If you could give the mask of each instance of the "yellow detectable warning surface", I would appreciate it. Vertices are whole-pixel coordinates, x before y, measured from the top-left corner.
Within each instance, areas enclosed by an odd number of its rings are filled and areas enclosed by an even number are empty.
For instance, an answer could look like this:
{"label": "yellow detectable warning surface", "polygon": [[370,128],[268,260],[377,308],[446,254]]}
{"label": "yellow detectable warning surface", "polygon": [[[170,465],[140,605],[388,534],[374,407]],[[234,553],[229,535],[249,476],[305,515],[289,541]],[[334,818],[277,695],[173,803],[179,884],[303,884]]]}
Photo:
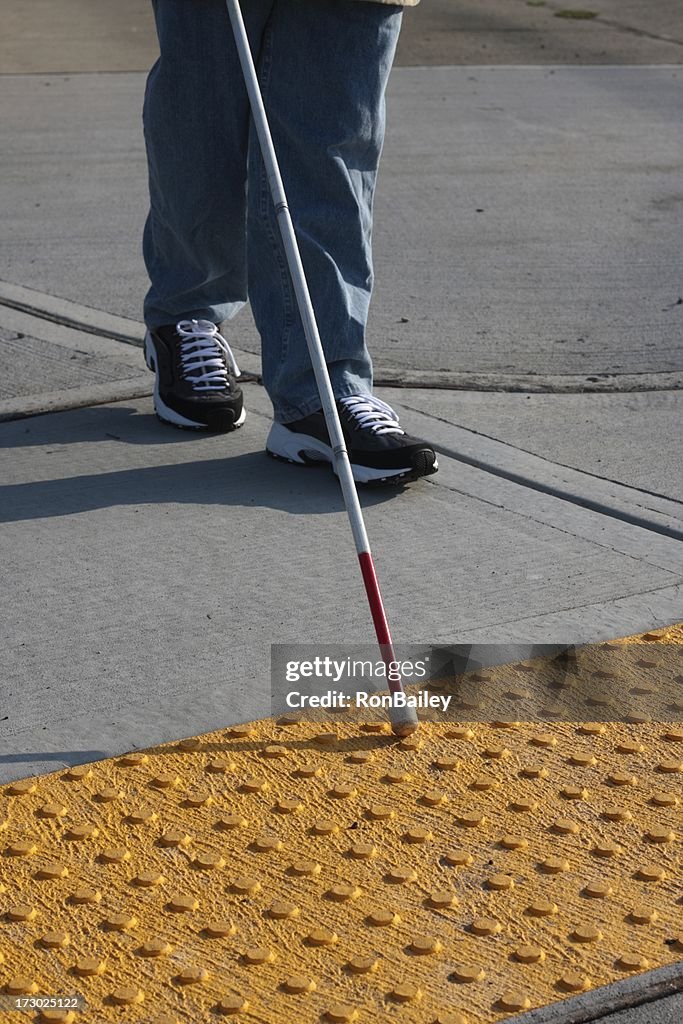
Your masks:
{"label": "yellow detectable warning surface", "polygon": [[683,728],[680,723],[431,723],[400,742],[379,725],[335,724],[334,728],[271,719],[5,786],[0,793],[0,1021],[25,1020],[10,1008],[9,996],[82,996],[85,1009],[33,1012],[29,1019],[137,1024],[199,1024],[227,1017],[266,1024],[367,1024],[381,1020],[421,1024],[487,1024],[634,973],[683,959],[683,885],[681,879],[681,810],[683,803]]}

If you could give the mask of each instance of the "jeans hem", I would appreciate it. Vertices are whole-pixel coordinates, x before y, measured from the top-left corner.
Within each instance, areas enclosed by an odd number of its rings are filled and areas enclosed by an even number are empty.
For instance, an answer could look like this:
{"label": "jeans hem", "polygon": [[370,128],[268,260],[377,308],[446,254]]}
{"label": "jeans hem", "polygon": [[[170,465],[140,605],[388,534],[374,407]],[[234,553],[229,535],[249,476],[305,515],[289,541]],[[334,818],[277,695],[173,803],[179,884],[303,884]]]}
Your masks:
{"label": "jeans hem", "polygon": [[142,314],[146,327],[153,330],[163,326],[174,325],[183,319],[205,319],[218,324],[233,319],[246,304],[246,300],[238,300],[234,302],[201,308],[179,314],[172,314],[156,311]]}

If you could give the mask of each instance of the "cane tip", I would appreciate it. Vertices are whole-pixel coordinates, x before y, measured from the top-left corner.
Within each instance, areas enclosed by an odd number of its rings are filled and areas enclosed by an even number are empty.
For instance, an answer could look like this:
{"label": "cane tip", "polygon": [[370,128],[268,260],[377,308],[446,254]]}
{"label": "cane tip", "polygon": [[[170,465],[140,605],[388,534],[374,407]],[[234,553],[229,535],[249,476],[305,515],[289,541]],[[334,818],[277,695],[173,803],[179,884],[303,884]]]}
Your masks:
{"label": "cane tip", "polygon": [[401,738],[404,738],[413,734],[418,730],[420,724],[416,721],[408,721],[405,720],[392,723],[392,730],[393,734]]}

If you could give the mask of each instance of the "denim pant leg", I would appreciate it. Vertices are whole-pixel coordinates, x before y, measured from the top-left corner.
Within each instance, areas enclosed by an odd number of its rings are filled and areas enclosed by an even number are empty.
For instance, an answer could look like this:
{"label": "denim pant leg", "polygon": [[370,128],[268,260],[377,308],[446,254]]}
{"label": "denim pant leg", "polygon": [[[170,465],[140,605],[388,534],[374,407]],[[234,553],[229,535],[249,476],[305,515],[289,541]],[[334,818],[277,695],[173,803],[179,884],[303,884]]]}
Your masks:
{"label": "denim pant leg", "polygon": [[[258,64],[259,79],[335,394],[339,397],[371,391],[372,365],[364,340],[373,280],[371,246],[373,199],[385,128],[385,92],[401,25],[401,6],[351,0],[275,0],[263,37]],[[252,126],[249,148],[248,225],[248,294],[262,342],[263,379],[279,422],[293,421],[321,407],[255,133]]]}
{"label": "denim pant leg", "polygon": [[[152,327],[171,323],[186,315],[220,322],[233,316],[247,299],[246,245],[246,187],[249,120],[248,100],[224,0],[152,0],[161,55],[148,76],[143,107],[143,121],[149,173],[150,210],[143,233],[143,254],[151,284],[144,303],[145,322]],[[253,52],[259,53],[264,28],[275,0],[248,0],[244,5],[245,20]]]}

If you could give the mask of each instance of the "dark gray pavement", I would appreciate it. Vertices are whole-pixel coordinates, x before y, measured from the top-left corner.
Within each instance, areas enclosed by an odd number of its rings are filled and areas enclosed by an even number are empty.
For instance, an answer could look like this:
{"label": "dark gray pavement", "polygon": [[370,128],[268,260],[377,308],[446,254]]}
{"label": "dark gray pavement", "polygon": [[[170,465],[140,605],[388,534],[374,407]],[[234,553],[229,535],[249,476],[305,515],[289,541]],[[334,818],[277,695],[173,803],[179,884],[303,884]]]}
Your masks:
{"label": "dark gray pavement", "polygon": [[[593,0],[576,4],[555,0],[529,3],[525,0],[425,0],[415,9],[406,9],[398,56],[398,65],[653,64],[680,63],[683,49],[683,32],[679,0]],[[3,0],[4,33],[0,44],[0,68],[4,73],[142,71],[149,67],[157,55],[150,0],[143,0],[56,0]],[[584,21],[558,16],[562,11],[587,10],[594,16]]]}
{"label": "dark gray pavement", "polygon": [[683,995],[677,995],[635,1008],[630,1008],[602,1018],[604,1024],[679,1024],[683,1019]]}
{"label": "dark gray pavement", "polygon": [[683,1017],[683,963],[677,963],[622,979],[610,985],[596,988],[576,996],[563,999],[548,1006],[535,1009],[509,1018],[509,1024],[587,1024],[655,1024],[677,1024]]}

